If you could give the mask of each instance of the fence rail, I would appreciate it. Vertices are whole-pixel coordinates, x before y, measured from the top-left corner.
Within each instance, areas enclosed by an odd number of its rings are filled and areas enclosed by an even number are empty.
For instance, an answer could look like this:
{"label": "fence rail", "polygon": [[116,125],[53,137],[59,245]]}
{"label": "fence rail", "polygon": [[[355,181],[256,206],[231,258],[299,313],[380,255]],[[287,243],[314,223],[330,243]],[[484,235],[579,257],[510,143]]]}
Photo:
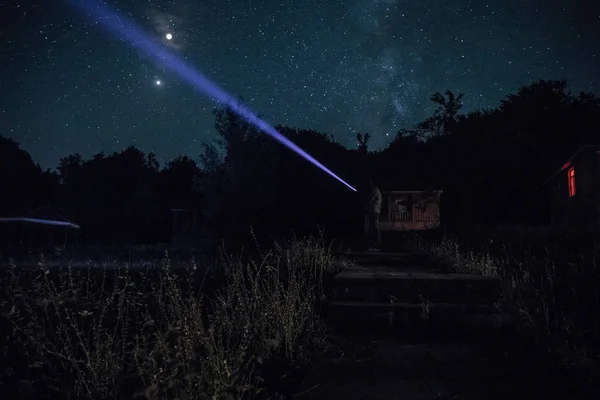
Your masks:
{"label": "fence rail", "polygon": [[395,212],[385,213],[380,216],[380,222],[439,222],[439,214],[431,212],[425,212],[416,210],[412,212]]}

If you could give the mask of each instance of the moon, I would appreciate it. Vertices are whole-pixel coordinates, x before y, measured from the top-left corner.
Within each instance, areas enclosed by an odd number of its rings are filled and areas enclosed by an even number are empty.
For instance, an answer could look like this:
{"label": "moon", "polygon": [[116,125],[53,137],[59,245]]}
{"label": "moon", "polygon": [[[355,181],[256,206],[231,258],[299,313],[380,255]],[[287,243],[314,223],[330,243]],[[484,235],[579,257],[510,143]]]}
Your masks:
{"label": "moon", "polygon": [[167,33],[165,36],[167,40],[171,40],[173,37],[174,36],[170,33]]}

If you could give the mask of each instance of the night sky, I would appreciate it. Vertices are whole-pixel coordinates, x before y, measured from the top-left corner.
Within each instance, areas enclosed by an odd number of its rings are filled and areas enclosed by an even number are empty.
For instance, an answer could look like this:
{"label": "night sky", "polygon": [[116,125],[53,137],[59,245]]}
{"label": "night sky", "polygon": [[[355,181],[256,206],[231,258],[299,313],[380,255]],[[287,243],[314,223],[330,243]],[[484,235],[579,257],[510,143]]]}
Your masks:
{"label": "night sky", "polygon": [[[261,113],[268,122],[333,134],[337,141],[349,147],[356,147],[356,132],[372,132],[372,147],[382,148],[402,129],[432,114],[431,94],[449,89],[465,93],[465,111],[498,106],[500,100],[523,85],[539,79],[568,79],[573,90],[600,93],[600,3],[596,0],[575,1],[539,0],[446,0],[262,0],[107,0],[159,41],[235,96],[242,96],[250,108]],[[132,46],[108,33],[64,0],[11,0],[0,3],[0,134],[17,140],[45,168],[55,168],[60,158],[76,151],[87,158],[98,152],[112,153],[133,144],[145,152],[155,152],[161,164],[183,153],[196,159],[203,141],[216,139],[212,101],[196,92],[172,73],[142,57]]]}

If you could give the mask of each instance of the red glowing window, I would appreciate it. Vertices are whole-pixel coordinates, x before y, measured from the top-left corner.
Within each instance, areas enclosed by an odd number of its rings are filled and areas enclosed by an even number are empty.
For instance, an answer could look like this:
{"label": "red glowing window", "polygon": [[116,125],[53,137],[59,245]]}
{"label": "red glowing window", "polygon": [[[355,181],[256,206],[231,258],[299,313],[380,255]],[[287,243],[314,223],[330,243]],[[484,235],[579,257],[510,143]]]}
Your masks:
{"label": "red glowing window", "polygon": [[575,171],[573,166],[568,171],[568,179],[569,197],[573,197],[576,193],[575,175]]}

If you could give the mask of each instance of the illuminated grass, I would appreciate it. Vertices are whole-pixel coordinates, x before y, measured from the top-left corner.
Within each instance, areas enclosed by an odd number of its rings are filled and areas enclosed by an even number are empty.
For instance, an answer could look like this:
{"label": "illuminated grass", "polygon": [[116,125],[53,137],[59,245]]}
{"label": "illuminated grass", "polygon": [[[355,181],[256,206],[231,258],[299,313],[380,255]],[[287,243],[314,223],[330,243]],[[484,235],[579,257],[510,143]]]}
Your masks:
{"label": "illuminated grass", "polygon": [[43,259],[36,268],[21,269],[15,266],[2,274],[3,295],[0,301],[0,328],[3,339],[4,359],[11,362],[0,371],[4,390],[16,398],[48,398],[67,393],[70,398],[223,399],[264,397],[289,389],[292,372],[300,369],[328,347],[327,331],[318,316],[317,307],[326,294],[323,283],[328,275],[339,270],[340,264],[321,240],[306,239],[276,246],[256,262],[241,262],[242,258],[224,256],[216,266],[200,266],[193,260],[175,268],[168,255],[151,268],[131,270],[126,263],[120,268],[48,268]]}

